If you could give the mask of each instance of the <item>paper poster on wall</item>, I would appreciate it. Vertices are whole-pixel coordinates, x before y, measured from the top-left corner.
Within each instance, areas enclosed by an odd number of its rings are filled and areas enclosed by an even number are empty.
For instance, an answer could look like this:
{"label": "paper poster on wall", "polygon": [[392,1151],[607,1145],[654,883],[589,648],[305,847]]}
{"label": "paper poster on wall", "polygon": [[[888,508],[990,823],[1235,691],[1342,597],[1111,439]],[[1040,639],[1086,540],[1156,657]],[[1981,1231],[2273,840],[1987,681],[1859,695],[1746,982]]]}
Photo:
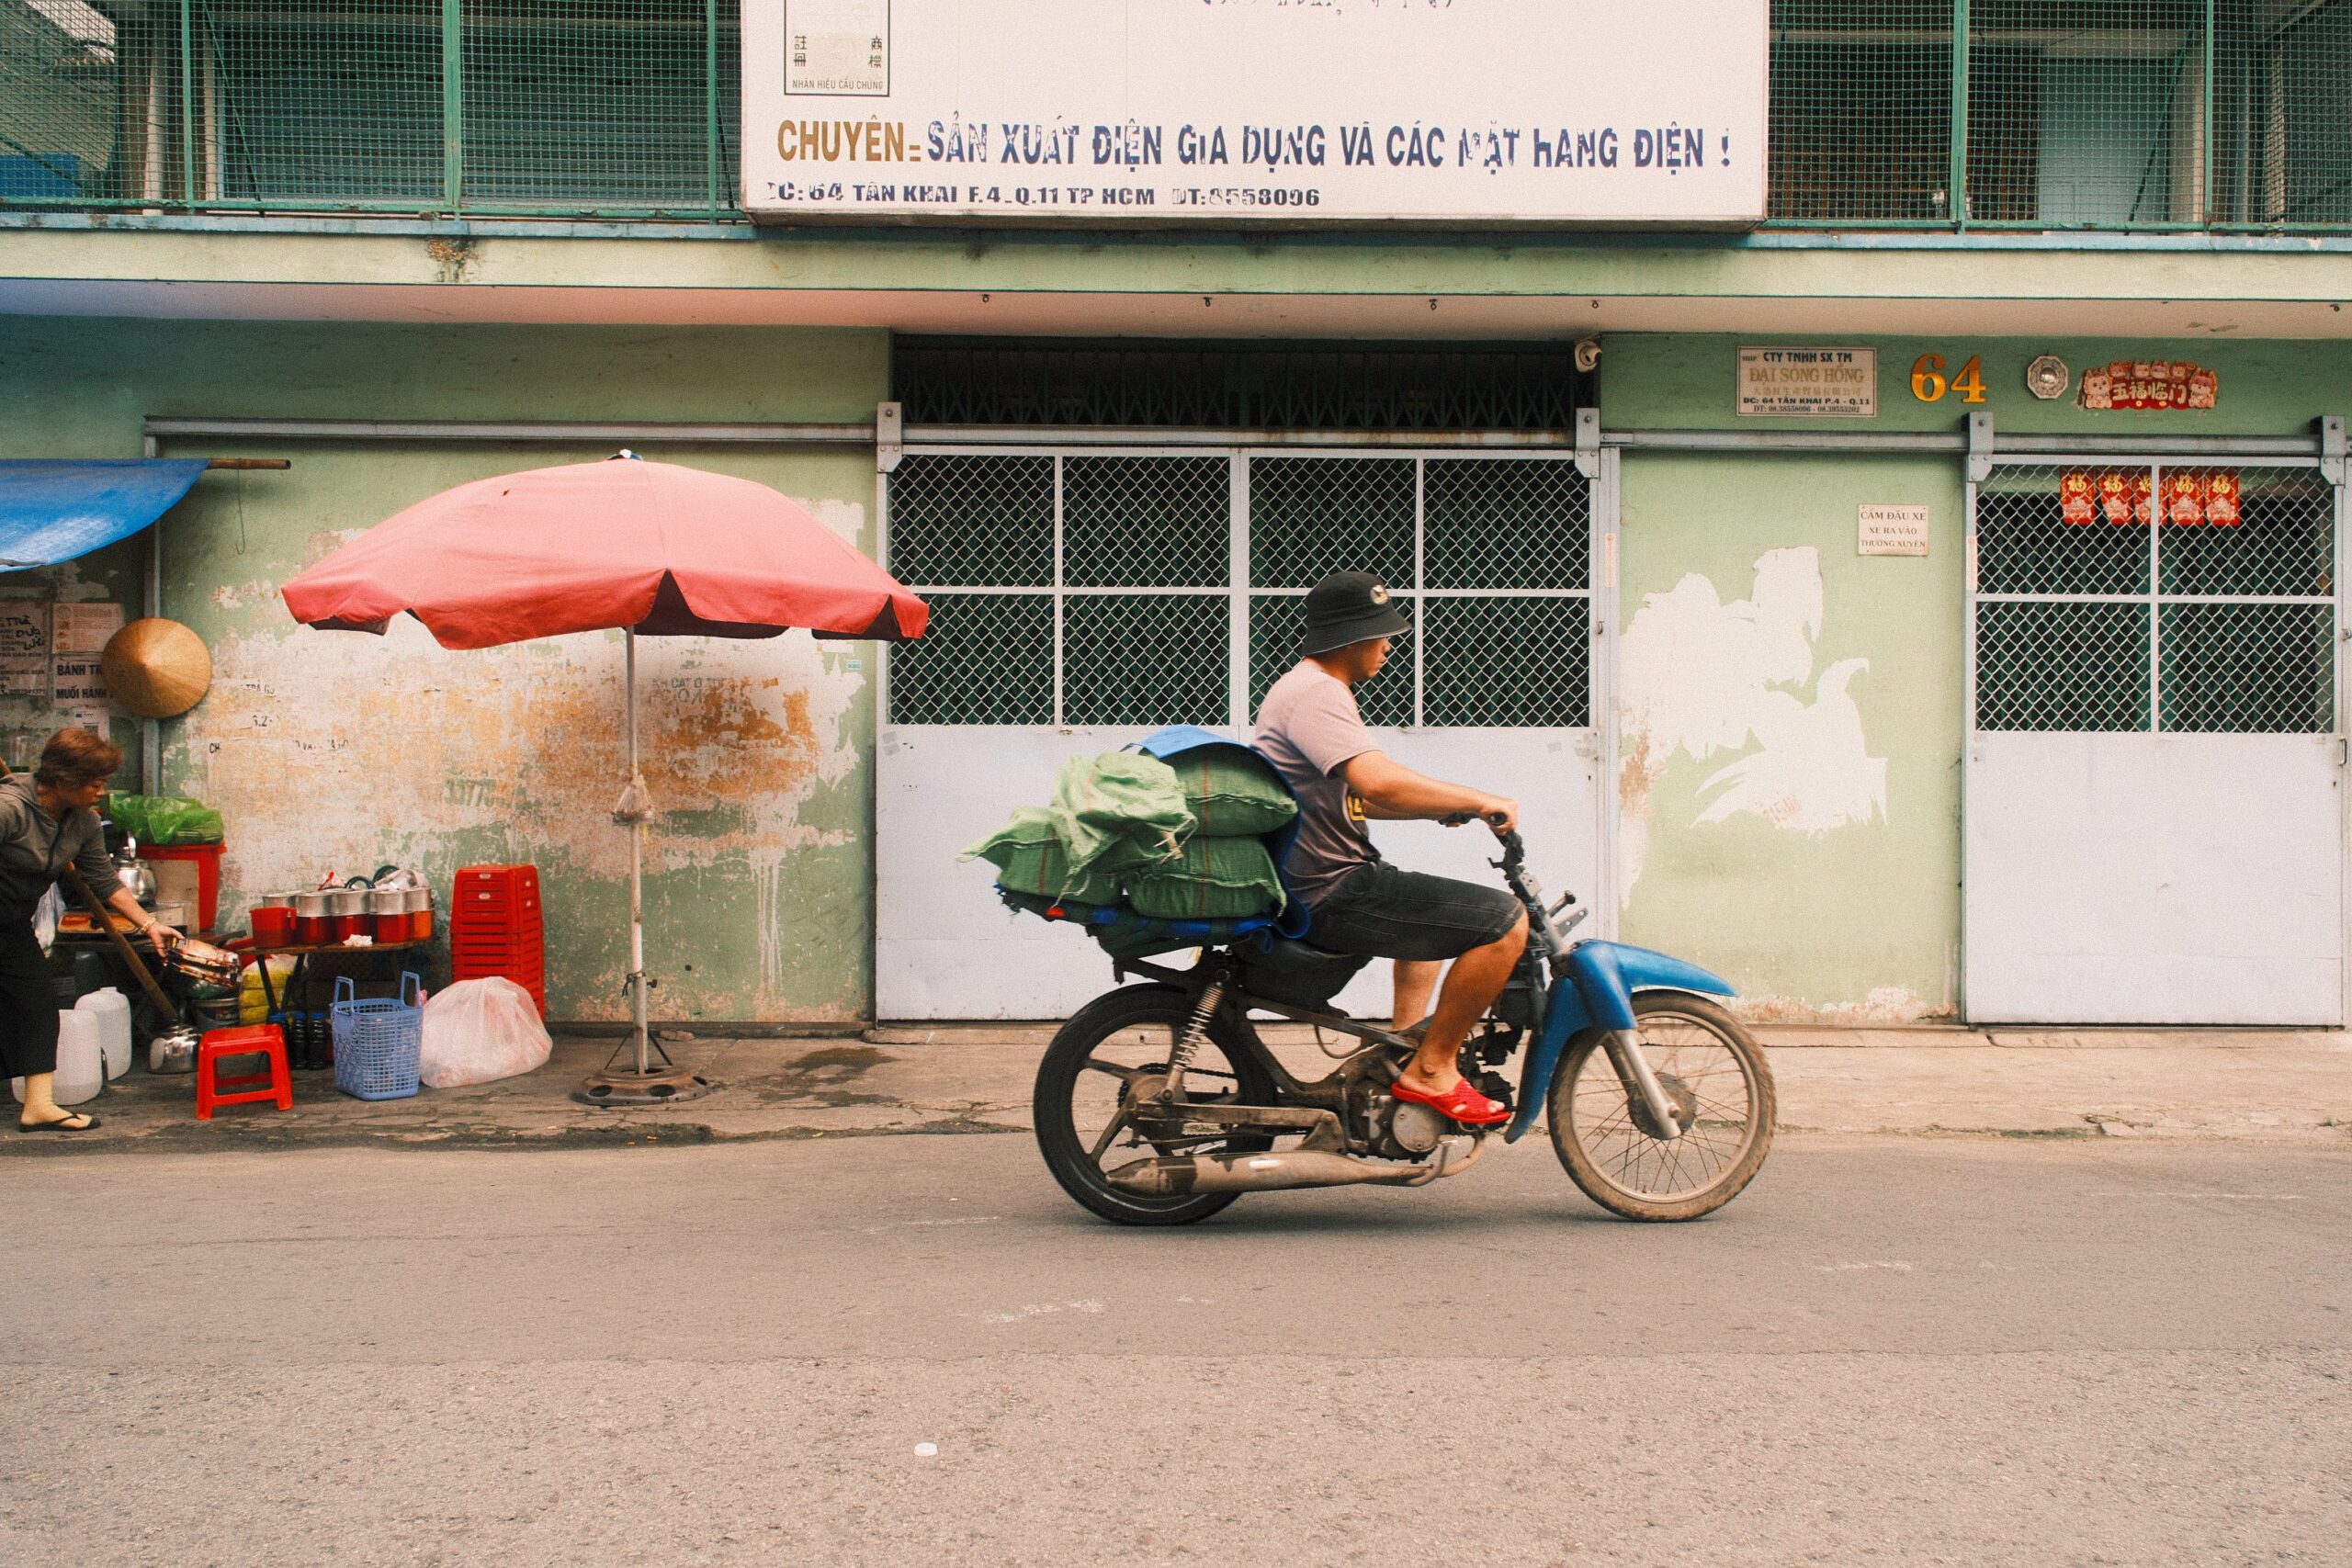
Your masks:
{"label": "paper poster on wall", "polygon": [[45,653],[31,655],[13,654],[0,655],[0,696],[34,699],[45,705],[51,701],[52,671],[51,659]]}
{"label": "paper poster on wall", "polygon": [[1864,556],[1926,557],[1929,552],[1929,508],[1922,504],[1863,504],[1859,507],[1858,553]]}
{"label": "paper poster on wall", "polygon": [[51,603],[46,600],[0,600],[0,657],[46,657],[51,651]]}
{"label": "paper poster on wall", "polygon": [[62,707],[62,723],[64,727],[89,729],[101,736],[108,735],[112,714],[112,708],[107,704],[78,703]]}
{"label": "paper poster on wall", "polygon": [[54,666],[54,700],[59,706],[68,708],[85,704],[107,705],[109,699],[101,664],[97,659],[85,655],[61,655],[56,657]]}
{"label": "paper poster on wall", "polygon": [[122,604],[111,603],[60,603],[54,606],[53,644],[56,653],[99,654],[126,620]]}
{"label": "paper poster on wall", "polygon": [[1585,223],[1753,224],[1764,217],[1770,6],[1766,0],[1652,0],[1641,6],[1568,5],[1557,0],[785,0],[741,7],[741,179],[744,207],[756,217],[1081,224]]}

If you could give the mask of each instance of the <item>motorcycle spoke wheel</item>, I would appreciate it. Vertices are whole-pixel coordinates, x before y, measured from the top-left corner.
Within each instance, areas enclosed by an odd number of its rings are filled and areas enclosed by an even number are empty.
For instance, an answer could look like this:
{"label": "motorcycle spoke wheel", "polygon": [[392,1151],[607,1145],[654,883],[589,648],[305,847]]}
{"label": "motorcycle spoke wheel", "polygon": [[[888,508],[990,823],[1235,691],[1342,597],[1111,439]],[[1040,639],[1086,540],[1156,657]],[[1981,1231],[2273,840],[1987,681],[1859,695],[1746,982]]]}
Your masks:
{"label": "motorcycle spoke wheel", "polygon": [[1689,1220],[1712,1212],[1740,1192],[1759,1168],[1771,1141],[1775,1111],[1773,1084],[1761,1051],[1737,1022],[1713,1003],[1680,994],[1644,993],[1634,1002],[1643,1055],[1677,1107],[1682,1134],[1671,1140],[1654,1138],[1639,1124],[1608,1050],[1596,1038],[1572,1051],[1553,1085],[1548,1110],[1552,1141],[1569,1175],[1594,1201],[1624,1217],[1657,1221]]}
{"label": "motorcycle spoke wheel", "polygon": [[[1040,1066],[1034,1108],[1039,1148],[1057,1180],[1078,1202],[1108,1219],[1136,1224],[1182,1224],[1204,1218],[1231,1203],[1234,1193],[1158,1197],[1129,1192],[1110,1183],[1109,1173],[1137,1159],[1261,1149],[1272,1142],[1261,1134],[1185,1135],[1154,1121],[1151,1109],[1137,1099],[1166,1073],[1176,1040],[1191,1011],[1183,994],[1157,986],[1113,993],[1092,1003],[1063,1027]],[[1186,1104],[1268,1103],[1272,1089],[1253,1060],[1214,1031],[1200,1043],[1185,1076],[1183,1096]]]}

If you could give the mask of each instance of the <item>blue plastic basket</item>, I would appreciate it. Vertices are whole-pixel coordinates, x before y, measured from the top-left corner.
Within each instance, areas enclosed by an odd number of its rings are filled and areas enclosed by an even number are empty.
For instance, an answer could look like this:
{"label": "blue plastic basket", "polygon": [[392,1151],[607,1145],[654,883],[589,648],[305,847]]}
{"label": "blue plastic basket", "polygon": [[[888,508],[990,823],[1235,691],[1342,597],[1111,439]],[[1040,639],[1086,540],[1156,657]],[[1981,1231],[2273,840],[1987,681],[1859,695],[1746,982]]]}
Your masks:
{"label": "blue plastic basket", "polygon": [[403,972],[400,998],[358,999],[350,978],[337,979],[334,999],[330,1009],[335,1086],[341,1092],[368,1101],[416,1096],[420,1090],[420,1053],[423,1008],[420,978],[414,972]]}

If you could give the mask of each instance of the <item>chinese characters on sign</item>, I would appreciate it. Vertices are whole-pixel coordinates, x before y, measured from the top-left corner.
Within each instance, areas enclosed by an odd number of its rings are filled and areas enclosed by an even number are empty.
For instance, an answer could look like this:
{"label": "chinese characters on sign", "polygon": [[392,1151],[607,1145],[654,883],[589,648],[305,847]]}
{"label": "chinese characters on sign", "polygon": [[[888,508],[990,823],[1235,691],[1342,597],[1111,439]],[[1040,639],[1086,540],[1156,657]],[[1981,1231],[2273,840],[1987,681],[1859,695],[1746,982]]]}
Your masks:
{"label": "chinese characters on sign", "polygon": [[1744,417],[1873,417],[1877,412],[1877,350],[1871,348],[1742,347],[1737,352],[1737,413]]}
{"label": "chinese characters on sign", "polygon": [[[2066,525],[2087,525],[2099,521],[2119,525],[2147,525],[2157,514],[2150,468],[2102,469],[2070,468],[2062,473],[2060,483],[2060,515]],[[2164,470],[2162,520],[2174,526],[2237,526],[2241,521],[2239,472],[2231,468],[2181,468]]]}
{"label": "chinese characters on sign", "polygon": [[2211,410],[2216,406],[2219,378],[2214,371],[2188,361],[2116,361],[2107,366],[2085,370],[2080,379],[2079,406],[2087,410]]}
{"label": "chinese characters on sign", "polygon": [[888,96],[889,91],[888,45],[890,0],[785,0],[786,39],[784,90],[789,96]]}

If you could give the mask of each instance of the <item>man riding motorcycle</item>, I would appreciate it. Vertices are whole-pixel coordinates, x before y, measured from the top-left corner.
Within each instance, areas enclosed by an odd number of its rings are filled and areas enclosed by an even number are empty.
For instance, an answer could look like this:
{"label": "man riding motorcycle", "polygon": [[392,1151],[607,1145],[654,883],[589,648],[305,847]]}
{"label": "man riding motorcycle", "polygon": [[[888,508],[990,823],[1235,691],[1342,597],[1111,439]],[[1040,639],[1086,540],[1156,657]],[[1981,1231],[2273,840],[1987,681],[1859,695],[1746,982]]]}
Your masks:
{"label": "man riding motorcycle", "polygon": [[1300,802],[1298,831],[1284,863],[1285,878],[1313,916],[1305,941],[1330,952],[1397,960],[1398,1026],[1425,1000],[1438,962],[1453,961],[1415,1055],[1393,1088],[1396,1098],[1424,1103],[1466,1126],[1508,1121],[1510,1111],[1464,1079],[1456,1062],[1468,1032],[1506,986],[1528,940],[1527,911],[1503,889],[1400,869],[1381,859],[1365,829],[1366,819],[1485,819],[1498,834],[1516,827],[1516,800],[1427,777],[1387,758],[1363,722],[1353,688],[1379,673],[1395,638],[1411,628],[1392,605],[1389,590],[1372,573],[1342,570],[1327,576],[1307,592],[1301,660],[1272,686],[1260,708],[1253,743],[1280,771]]}

